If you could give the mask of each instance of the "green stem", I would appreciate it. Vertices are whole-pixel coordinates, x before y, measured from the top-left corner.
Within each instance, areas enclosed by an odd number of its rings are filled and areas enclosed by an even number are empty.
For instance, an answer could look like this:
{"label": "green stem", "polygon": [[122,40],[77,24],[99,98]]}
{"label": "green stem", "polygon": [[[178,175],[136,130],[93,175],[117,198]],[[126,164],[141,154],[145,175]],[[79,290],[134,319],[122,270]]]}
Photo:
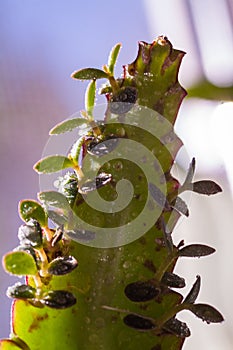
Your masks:
{"label": "green stem", "polygon": [[166,323],[166,322],[172,318],[178,313],[183,310],[187,309],[187,304],[180,304],[175,306],[169,310],[164,315],[160,316],[159,321],[157,324],[159,329],[160,328]]}
{"label": "green stem", "polygon": [[114,77],[115,76],[110,75],[108,78],[111,86],[112,88],[112,90],[113,94],[117,93],[119,90],[119,86],[117,82]]}
{"label": "green stem", "polygon": [[39,249],[37,249],[37,252],[41,261],[41,265],[40,274],[42,277],[46,277],[48,274],[47,267],[48,269],[48,261],[47,256],[43,248]]}

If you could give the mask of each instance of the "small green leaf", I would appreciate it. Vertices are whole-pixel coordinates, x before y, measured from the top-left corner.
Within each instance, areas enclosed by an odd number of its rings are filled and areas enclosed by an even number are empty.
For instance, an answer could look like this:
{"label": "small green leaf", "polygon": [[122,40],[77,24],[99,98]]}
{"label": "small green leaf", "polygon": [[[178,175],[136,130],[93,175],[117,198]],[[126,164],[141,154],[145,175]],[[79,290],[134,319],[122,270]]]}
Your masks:
{"label": "small green leaf", "polygon": [[215,249],[209,246],[200,244],[191,244],[193,245],[188,245],[179,250],[179,256],[188,257],[200,257],[210,255],[214,253],[215,251]]}
{"label": "small green leaf", "polygon": [[69,119],[61,122],[51,129],[49,133],[51,135],[55,135],[64,133],[69,132],[79,127],[86,128],[88,127],[87,120],[83,118],[72,118],[74,119]]}
{"label": "small green leaf", "polygon": [[211,195],[216,194],[223,191],[222,190],[221,187],[213,181],[209,180],[201,180],[203,181],[194,182],[192,185],[192,190],[200,194]]}
{"label": "small green leaf", "polygon": [[119,43],[115,45],[112,49],[109,55],[108,62],[108,69],[111,74],[115,73],[114,72],[115,65],[118,57],[119,52],[121,48],[121,44]]}
{"label": "small green leaf", "polygon": [[38,258],[37,259],[36,251],[31,247],[33,246],[27,245],[20,245],[13,250],[15,251],[23,251],[28,253],[29,254],[34,258],[35,262],[37,262]]}
{"label": "small green leaf", "polygon": [[73,145],[70,152],[70,156],[72,157],[72,160],[78,164],[79,162],[79,157],[82,149],[83,141],[84,143],[84,138],[82,137],[78,139]]}
{"label": "small green leaf", "polygon": [[44,204],[46,207],[50,207],[62,209],[67,211],[71,210],[71,208],[65,196],[59,192],[53,191],[46,191],[44,192],[40,192],[38,195],[39,200],[44,203]]}
{"label": "small green leaf", "polygon": [[68,168],[72,168],[74,165],[73,161],[66,157],[61,155],[52,155],[54,156],[49,156],[44,158],[37,162],[34,166],[34,170],[38,172],[38,173],[42,173],[47,174],[60,171],[60,170]]}
{"label": "small green leaf", "polygon": [[190,291],[184,300],[183,303],[193,304],[196,300],[198,296],[200,289],[201,284],[201,280],[200,276],[197,276],[196,280],[192,287]]}
{"label": "small green leaf", "polygon": [[101,88],[99,92],[100,95],[105,94],[113,93],[112,92],[112,87],[110,85],[106,85],[104,84]]}
{"label": "small green leaf", "polygon": [[30,220],[31,219],[36,219],[40,224],[43,227],[47,226],[48,222],[47,214],[45,212],[43,208],[37,201],[33,200],[21,200],[19,203],[19,213],[22,220],[26,222]]}
{"label": "small green leaf", "polygon": [[93,111],[95,102],[96,92],[96,81],[95,79],[91,81],[88,86],[85,93],[85,108],[87,112],[88,115],[91,116],[93,115]]}
{"label": "small green leaf", "polygon": [[10,252],[6,254],[3,258],[3,266],[7,272],[11,274],[20,276],[27,275],[35,275],[37,272],[37,267],[34,259],[31,255],[26,252],[22,251],[13,251],[15,252]]}
{"label": "small green leaf", "polygon": [[72,78],[82,80],[90,80],[97,79],[108,78],[108,74],[104,71],[99,69],[93,68],[83,68],[85,69],[81,69],[72,73],[71,76]]}
{"label": "small green leaf", "polygon": [[223,321],[224,321],[224,319],[220,312],[213,307],[207,304],[190,304],[188,308],[189,310],[204,321],[208,323],[219,323]]}

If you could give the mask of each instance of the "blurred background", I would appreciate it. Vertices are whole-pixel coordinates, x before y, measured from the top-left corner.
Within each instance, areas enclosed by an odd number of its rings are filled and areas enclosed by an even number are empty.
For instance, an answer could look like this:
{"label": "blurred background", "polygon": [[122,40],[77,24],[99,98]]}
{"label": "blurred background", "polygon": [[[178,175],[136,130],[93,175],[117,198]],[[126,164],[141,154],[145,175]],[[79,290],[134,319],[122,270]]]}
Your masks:
{"label": "blurred background", "polygon": [[[203,242],[216,248],[217,252],[213,256],[198,260],[184,259],[178,264],[176,272],[186,277],[188,290],[195,280],[197,273],[201,275],[203,283],[198,301],[211,303],[223,313],[226,321],[221,325],[206,325],[187,312],[180,313],[180,318],[190,325],[192,336],[186,341],[184,349],[191,350],[199,348],[231,350],[233,342],[233,303],[232,299],[233,233],[231,221],[233,210],[232,194],[233,186],[233,90],[233,0],[134,0],[112,2],[104,0],[95,1],[55,0],[1,0],[0,13],[0,118],[1,196],[0,207],[1,233],[0,256],[18,244],[17,231],[21,222],[17,214],[18,201],[25,198],[35,199],[39,188],[38,176],[32,169],[33,164],[40,159],[51,127],[84,107],[84,93],[86,84],[70,79],[71,71],[85,67],[100,67],[106,63],[109,51],[115,43],[122,42],[122,47],[116,72],[121,75],[121,65],[134,61],[137,51],[137,43],[140,39],[151,43],[158,35],[166,35],[175,47],[187,52],[181,66],[180,81],[183,86],[190,91],[191,98],[185,100],[180,111],[176,125],[176,131],[183,140],[188,157],[181,151],[177,159],[180,178],[194,155],[197,162],[196,179],[209,178],[218,182],[223,189],[223,193],[210,198],[193,195],[189,198],[190,218],[181,220],[173,237],[177,243],[184,238],[186,243]],[[0,338],[9,336],[10,308],[11,302],[5,295],[6,288],[17,280],[5,273],[0,266]],[[99,104],[104,101],[99,97]]]}

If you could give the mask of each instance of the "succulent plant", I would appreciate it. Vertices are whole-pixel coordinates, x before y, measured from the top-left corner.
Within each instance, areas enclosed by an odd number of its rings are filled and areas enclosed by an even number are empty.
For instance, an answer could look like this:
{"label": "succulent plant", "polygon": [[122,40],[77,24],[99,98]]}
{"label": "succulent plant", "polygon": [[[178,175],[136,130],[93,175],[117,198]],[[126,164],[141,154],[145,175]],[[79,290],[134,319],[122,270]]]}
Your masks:
{"label": "succulent plant", "polygon": [[[139,42],[138,54],[134,62],[123,67],[122,78],[115,78],[114,69],[121,45],[117,44],[111,51],[108,62],[102,69],[86,68],[73,72],[72,77],[79,80],[90,80],[85,97],[85,110],[77,117],[65,120],[54,127],[49,133],[58,139],[61,134],[77,129],[77,137],[68,155],[51,155],[38,161],[33,168],[40,174],[61,172],[53,189],[38,193],[38,200],[22,200],[19,205],[19,213],[24,223],[19,230],[20,248],[3,256],[3,265],[9,273],[21,276],[26,274],[26,282],[8,289],[7,295],[13,298],[11,339],[3,339],[0,343],[3,349],[21,348],[34,350],[39,349],[102,350],[135,349],[141,346],[149,350],[181,349],[185,340],[191,333],[188,326],[176,317],[181,310],[188,310],[207,323],[223,322],[223,316],[212,305],[196,303],[200,289],[201,279],[198,275],[186,298],[172,288],[182,289],[185,285],[185,279],[174,272],[177,261],[184,257],[200,257],[209,255],[215,252],[214,248],[198,243],[185,245],[183,240],[176,246],[173,239],[174,228],[182,215],[189,216],[188,206],[179,195],[186,190],[206,195],[212,195],[222,191],[220,186],[211,180],[193,181],[196,159],[192,159],[183,185],[171,175],[171,171],[182,142],[174,132],[174,126],[180,105],[187,92],[178,82],[178,71],[185,52],[174,49],[167,38],[161,36],[151,43]],[[95,113],[96,82],[100,79],[108,80],[99,92],[107,97],[106,109],[100,119],[96,120]]]}

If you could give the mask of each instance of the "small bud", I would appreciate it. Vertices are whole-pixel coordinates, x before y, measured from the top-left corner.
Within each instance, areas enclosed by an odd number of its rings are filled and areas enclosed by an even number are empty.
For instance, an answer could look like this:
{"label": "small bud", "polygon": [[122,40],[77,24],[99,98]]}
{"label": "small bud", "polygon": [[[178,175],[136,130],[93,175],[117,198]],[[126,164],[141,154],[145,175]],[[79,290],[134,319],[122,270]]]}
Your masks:
{"label": "small bud", "polygon": [[67,291],[61,290],[57,290],[55,291],[49,291],[44,297],[41,301],[47,306],[51,308],[58,309],[64,309],[72,306],[76,303],[76,299],[74,295],[71,293]]}
{"label": "small bud", "polygon": [[137,92],[136,88],[128,86],[129,87],[124,87],[120,89],[120,91],[116,94],[112,95],[110,99],[110,109],[111,113],[116,114],[123,114],[129,112],[135,103],[137,99]]}
{"label": "small bud", "polygon": [[15,285],[8,288],[6,293],[8,297],[19,299],[30,299],[35,298],[36,291],[37,290],[29,285],[28,285],[17,283]]}
{"label": "small bud", "polygon": [[150,319],[146,318],[133,314],[127,314],[129,315],[125,316],[123,320],[126,325],[130,327],[135,329],[147,331],[147,330],[151,330],[157,327],[155,325]]}
{"label": "small bud", "polygon": [[127,285],[124,292],[128,299],[135,302],[143,302],[148,301],[155,298],[159,293],[160,291],[154,285],[149,282],[143,282],[139,281],[137,282],[131,283]]}
{"label": "small bud", "polygon": [[172,318],[166,322],[163,326],[163,330],[165,330],[165,331],[176,335],[180,337],[189,337],[191,333],[186,323],[182,322],[175,318]]}
{"label": "small bud", "polygon": [[54,184],[55,187],[58,188],[58,191],[65,195],[66,198],[70,204],[74,201],[78,192],[78,179],[76,175],[74,174],[68,173],[63,177],[59,177],[59,178]]}
{"label": "small bud", "polygon": [[24,245],[29,245],[34,248],[40,248],[42,245],[42,232],[40,224],[34,219],[30,219],[27,224],[23,225],[22,225],[19,227],[18,236],[19,239],[21,244]]}
{"label": "small bud", "polygon": [[89,143],[87,147],[87,152],[92,155],[101,157],[102,156],[110,153],[115,149],[118,144],[119,140],[118,138],[112,138],[102,141],[94,140]]}
{"label": "small bud", "polygon": [[163,284],[169,287],[174,288],[181,288],[185,287],[185,282],[184,278],[181,277],[173,273],[167,272],[165,272],[161,281]]}
{"label": "small bud", "polygon": [[78,263],[76,259],[72,256],[67,256],[69,257],[59,257],[53,260],[49,265],[48,269],[48,273],[52,275],[64,275],[69,273],[75,269],[78,265]]}
{"label": "small bud", "polygon": [[80,185],[79,192],[85,194],[89,192],[93,191],[100,188],[104,186],[110,182],[112,178],[112,176],[113,175],[102,172],[104,173],[101,173],[96,177],[94,181],[93,180],[89,180],[81,186]]}
{"label": "small bud", "polygon": [[78,183],[78,179],[74,178],[71,177],[68,181],[64,184],[63,191],[68,197],[68,195],[72,196],[75,196],[77,192]]}

